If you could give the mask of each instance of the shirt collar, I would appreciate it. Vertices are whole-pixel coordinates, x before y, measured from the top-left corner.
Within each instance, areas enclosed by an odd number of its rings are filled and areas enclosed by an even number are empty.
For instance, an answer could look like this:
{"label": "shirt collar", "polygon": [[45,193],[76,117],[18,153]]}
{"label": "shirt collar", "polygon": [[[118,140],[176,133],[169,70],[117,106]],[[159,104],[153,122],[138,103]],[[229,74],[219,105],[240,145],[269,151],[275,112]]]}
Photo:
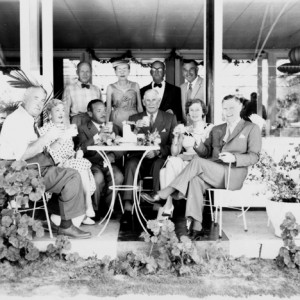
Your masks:
{"label": "shirt collar", "polygon": [[237,125],[241,120],[241,118],[239,118],[235,121],[229,126],[229,124],[227,122],[227,127],[228,125],[230,129],[231,134],[232,133],[236,127]]}
{"label": "shirt collar", "polygon": [[[158,113],[158,111],[155,113],[153,113],[153,121],[157,120],[156,119],[156,117]],[[150,118],[151,114],[147,112],[146,112],[148,117]]]}
{"label": "shirt collar", "polygon": [[93,120],[92,122],[99,131],[101,128],[104,124],[105,123],[99,124],[95,122]]}
{"label": "shirt collar", "polygon": [[194,80],[194,81],[190,83],[189,81],[188,83],[187,88],[188,90],[191,83],[192,85],[192,90],[194,88],[198,78],[198,75]]}

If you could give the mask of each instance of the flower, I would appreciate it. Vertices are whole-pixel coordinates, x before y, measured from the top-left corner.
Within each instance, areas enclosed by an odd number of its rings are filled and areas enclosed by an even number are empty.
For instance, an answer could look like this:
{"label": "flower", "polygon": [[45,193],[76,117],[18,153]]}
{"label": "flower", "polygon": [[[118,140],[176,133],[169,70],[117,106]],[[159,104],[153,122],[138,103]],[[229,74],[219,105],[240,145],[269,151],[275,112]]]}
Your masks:
{"label": "flower", "polygon": [[159,133],[156,128],[155,131],[151,133],[148,130],[148,132],[145,139],[145,145],[149,145],[147,146],[154,145],[159,145],[161,142],[161,138]]}
{"label": "flower", "polygon": [[186,131],[186,127],[182,124],[177,125],[174,129],[173,132],[174,135],[184,134]]}
{"label": "flower", "polygon": [[121,140],[121,137],[117,135],[113,132],[111,133],[102,133],[101,136],[100,140],[98,144],[99,145],[105,145],[110,146],[115,145],[119,145]]}

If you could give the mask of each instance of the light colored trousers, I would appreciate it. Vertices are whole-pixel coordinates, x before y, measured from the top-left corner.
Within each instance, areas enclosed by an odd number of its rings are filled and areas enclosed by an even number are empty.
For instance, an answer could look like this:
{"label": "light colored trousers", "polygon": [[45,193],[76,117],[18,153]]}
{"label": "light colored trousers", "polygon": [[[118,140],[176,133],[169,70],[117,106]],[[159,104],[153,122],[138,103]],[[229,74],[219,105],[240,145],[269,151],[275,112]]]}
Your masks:
{"label": "light colored trousers", "polygon": [[205,159],[199,157],[195,157],[186,165],[179,174],[176,174],[174,179],[167,185],[172,187],[183,194],[187,196],[186,213],[185,212],[186,217],[190,216],[202,224],[202,215],[204,198],[203,196],[206,190],[211,187],[218,188],[225,188],[225,171],[229,166],[221,164]]}

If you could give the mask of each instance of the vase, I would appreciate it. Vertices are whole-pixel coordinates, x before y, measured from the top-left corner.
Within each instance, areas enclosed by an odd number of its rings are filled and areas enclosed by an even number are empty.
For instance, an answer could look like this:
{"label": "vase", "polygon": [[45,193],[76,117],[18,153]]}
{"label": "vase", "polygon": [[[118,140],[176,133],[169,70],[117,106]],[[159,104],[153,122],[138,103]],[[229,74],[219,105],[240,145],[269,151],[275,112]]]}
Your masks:
{"label": "vase", "polygon": [[[297,223],[300,224],[300,203],[292,203],[280,202],[269,200],[267,202],[266,209],[268,217],[272,224],[275,230],[275,234],[277,237],[281,237],[281,231],[280,226],[285,218],[285,213],[290,212],[295,216],[296,220]],[[299,235],[294,239],[300,239],[300,235]]]}

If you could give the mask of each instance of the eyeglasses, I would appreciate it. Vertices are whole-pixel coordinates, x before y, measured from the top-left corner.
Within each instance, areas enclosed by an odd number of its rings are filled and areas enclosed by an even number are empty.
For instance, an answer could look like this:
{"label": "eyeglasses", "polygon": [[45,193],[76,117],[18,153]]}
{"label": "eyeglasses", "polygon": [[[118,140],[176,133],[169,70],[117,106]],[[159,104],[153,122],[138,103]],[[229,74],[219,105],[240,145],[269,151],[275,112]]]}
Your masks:
{"label": "eyeglasses", "polygon": [[158,71],[159,72],[163,72],[164,70],[164,68],[160,67],[159,68],[151,67],[151,71],[153,72]]}

